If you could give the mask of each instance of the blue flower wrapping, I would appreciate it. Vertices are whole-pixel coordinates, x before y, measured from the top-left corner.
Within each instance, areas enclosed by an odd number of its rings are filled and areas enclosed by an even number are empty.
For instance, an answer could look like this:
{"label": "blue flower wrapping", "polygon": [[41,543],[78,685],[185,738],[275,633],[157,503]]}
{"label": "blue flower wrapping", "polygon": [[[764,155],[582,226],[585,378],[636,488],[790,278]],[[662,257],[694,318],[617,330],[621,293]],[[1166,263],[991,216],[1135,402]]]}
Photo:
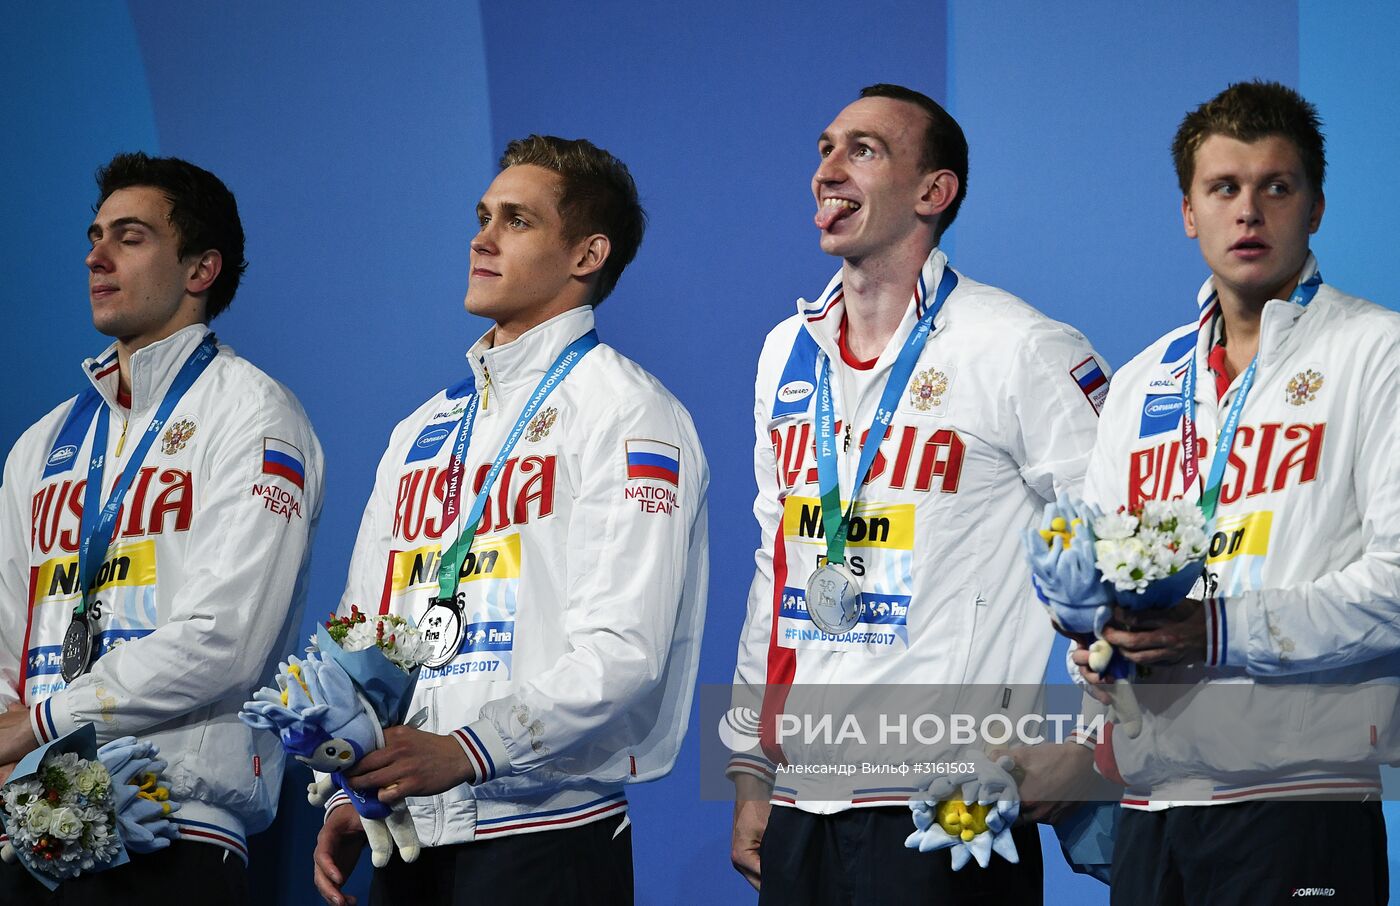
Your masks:
{"label": "blue flower wrapping", "polygon": [[325,657],[340,665],[350,677],[361,694],[370,702],[381,725],[386,727],[404,723],[420,668],[406,672],[393,663],[376,646],[352,652],[345,652],[334,640],[323,625],[318,625],[316,635],[317,646]]}
{"label": "blue flower wrapping", "polygon": [[[84,724],[73,731],[33,750],[18,763],[6,784],[32,779],[38,774],[44,757],[51,753],[57,755],[72,753],[85,760],[98,761],[95,727],[91,724]],[[58,888],[60,881],[34,868],[24,857],[20,856],[19,861],[33,877],[51,891]],[[118,827],[115,823],[112,830],[118,835],[119,843],[117,854],[97,870],[104,870],[125,864],[130,861],[125,845],[121,843]],[[7,816],[4,809],[0,807],[0,828],[7,828]]]}

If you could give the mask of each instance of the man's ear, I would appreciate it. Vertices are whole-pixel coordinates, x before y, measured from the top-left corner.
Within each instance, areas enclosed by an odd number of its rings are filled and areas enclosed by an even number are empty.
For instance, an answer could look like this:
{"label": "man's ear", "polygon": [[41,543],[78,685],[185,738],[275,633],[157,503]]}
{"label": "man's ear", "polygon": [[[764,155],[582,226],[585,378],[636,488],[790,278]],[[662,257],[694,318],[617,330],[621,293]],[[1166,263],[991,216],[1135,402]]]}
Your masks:
{"label": "man's ear", "polygon": [[611,248],[610,241],[606,235],[600,234],[593,234],[581,240],[576,246],[578,250],[575,264],[573,270],[573,276],[582,278],[589,276],[601,269],[610,253]]}
{"label": "man's ear", "polygon": [[916,212],[923,217],[935,217],[947,209],[957,197],[960,183],[957,175],[952,170],[943,169],[927,173],[921,185],[921,193],[916,204]]}
{"label": "man's ear", "polygon": [[1318,190],[1310,216],[1309,229],[1310,234],[1316,233],[1320,226],[1323,216],[1325,208],[1325,197],[1322,191]]}
{"label": "man's ear", "polygon": [[188,271],[185,290],[192,295],[198,295],[208,291],[221,272],[222,266],[222,257],[220,251],[213,249],[209,249],[196,256],[191,256],[193,260]]}

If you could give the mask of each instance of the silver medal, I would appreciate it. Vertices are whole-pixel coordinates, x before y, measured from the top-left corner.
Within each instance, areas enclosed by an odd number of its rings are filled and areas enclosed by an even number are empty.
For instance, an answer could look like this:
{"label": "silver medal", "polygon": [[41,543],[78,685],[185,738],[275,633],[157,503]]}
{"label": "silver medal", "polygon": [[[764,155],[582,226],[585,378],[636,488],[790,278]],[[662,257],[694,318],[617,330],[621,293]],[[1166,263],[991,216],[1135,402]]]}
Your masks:
{"label": "silver medal", "polygon": [[432,645],[430,656],[423,661],[424,667],[439,668],[451,662],[458,655],[465,628],[461,610],[452,599],[435,599],[417,623],[424,639]]}
{"label": "silver medal", "polygon": [[844,564],[826,563],[811,574],[806,587],[806,603],[808,614],[817,627],[827,634],[838,635],[848,632],[858,623],[863,610],[861,590],[857,579]]}
{"label": "silver medal", "polygon": [[91,658],[93,642],[92,626],[86,614],[74,616],[65,634],[61,649],[61,674],[65,682],[71,683],[86,672]]}

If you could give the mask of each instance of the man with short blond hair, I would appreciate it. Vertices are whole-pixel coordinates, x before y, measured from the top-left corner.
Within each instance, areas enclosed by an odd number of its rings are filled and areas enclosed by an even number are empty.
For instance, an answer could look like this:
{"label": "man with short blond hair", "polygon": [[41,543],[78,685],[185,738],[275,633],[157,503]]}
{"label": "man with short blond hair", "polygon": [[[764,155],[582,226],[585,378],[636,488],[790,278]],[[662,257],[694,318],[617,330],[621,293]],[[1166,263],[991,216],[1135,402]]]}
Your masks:
{"label": "man with short blond hair", "polygon": [[[400,615],[438,633],[407,713],[422,712],[423,725],[390,727],[383,746],[347,772],[356,788],[378,788],[383,802],[406,800],[425,850],[412,865],[396,859],[375,871],[370,900],[377,903],[589,903],[632,902],[631,837],[625,786],[669,773],[684,735],[697,667],[707,579],[706,462],[688,412],[653,377],[598,339],[592,309],[608,295],[642,240],[644,217],[631,176],[621,161],[586,141],[532,135],[507,146],[499,173],[478,203],[466,308],[494,325],[467,353],[470,372],[462,382],[436,394],[396,427],[382,459],[354,550],[341,608]],[[315,854],[316,888],[330,904],[346,902],[342,889],[365,843],[358,816],[342,795],[331,800]]]}

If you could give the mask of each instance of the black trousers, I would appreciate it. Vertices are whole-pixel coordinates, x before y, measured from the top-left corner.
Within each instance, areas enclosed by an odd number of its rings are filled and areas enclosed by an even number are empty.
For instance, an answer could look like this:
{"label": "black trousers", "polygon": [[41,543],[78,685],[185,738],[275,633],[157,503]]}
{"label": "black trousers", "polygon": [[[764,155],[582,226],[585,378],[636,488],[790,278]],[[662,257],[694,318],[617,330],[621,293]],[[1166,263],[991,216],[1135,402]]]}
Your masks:
{"label": "black trousers", "polygon": [[1042,862],[1038,831],[1034,825],[1012,830],[1020,859],[1016,865],[995,854],[985,870],[973,862],[954,873],[948,850],[926,853],[905,848],[903,842],[915,828],[908,807],[853,809],[830,815],[814,815],[795,808],[774,806],[760,847],[761,883],[759,906],[892,906],[942,904],[1001,906],[1037,906],[1042,903]]}
{"label": "black trousers", "polygon": [[389,865],[374,871],[369,896],[370,906],[476,904],[499,906],[539,906],[543,903],[609,906],[630,906],[633,902],[631,827],[625,818],[611,817],[575,828],[510,836],[499,839],[424,849],[414,864],[404,864],[395,853]]}
{"label": "black trousers", "polygon": [[178,840],[164,850],[151,854],[133,855],[127,865],[65,881],[52,894],[17,864],[0,866],[0,904],[22,904],[26,906],[158,906],[163,903],[189,902],[205,906],[249,906],[248,870],[241,859],[219,846]]}
{"label": "black trousers", "polygon": [[1194,807],[1178,807],[1156,812],[1125,810],[1120,818],[1111,873],[1111,903],[1115,906],[1232,906],[1236,904],[1303,903],[1314,902],[1331,906],[1365,906],[1388,903],[1388,860],[1383,812],[1379,802],[1270,801]]}

